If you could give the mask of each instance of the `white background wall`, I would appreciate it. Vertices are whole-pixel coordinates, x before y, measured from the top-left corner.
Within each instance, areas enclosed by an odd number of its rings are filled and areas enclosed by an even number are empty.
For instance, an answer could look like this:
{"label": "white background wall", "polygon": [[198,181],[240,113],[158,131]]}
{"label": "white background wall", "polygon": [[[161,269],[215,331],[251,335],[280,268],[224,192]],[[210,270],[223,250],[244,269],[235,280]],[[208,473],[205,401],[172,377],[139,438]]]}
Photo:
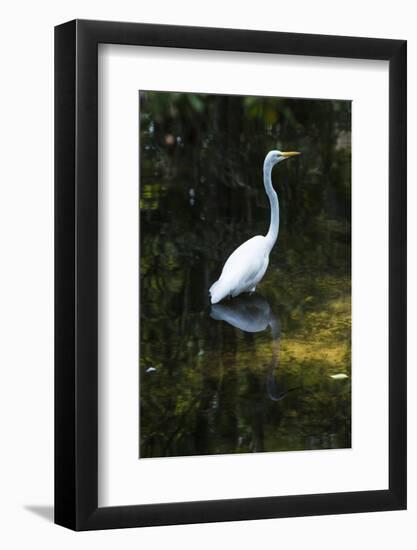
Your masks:
{"label": "white background wall", "polygon": [[[335,2],[330,0],[280,2],[276,0],[188,2],[184,0],[143,2],[123,0],[40,0],[33,2],[15,0],[4,5],[1,11],[0,120],[1,157],[0,164],[0,239],[1,247],[0,288],[0,353],[1,357],[0,410],[0,543],[3,548],[89,548],[93,545],[102,548],[226,548],[232,545],[242,549],[267,546],[296,548],[343,549],[362,548],[369,545],[380,550],[396,547],[403,549],[415,548],[417,539],[416,442],[416,319],[416,227],[416,155],[417,39],[413,1],[395,0]],[[53,103],[53,26],[76,17],[81,18],[243,28],[407,39],[409,58],[409,281],[409,511],[383,513],[154,528],[76,534],[52,524],[53,474]]]}

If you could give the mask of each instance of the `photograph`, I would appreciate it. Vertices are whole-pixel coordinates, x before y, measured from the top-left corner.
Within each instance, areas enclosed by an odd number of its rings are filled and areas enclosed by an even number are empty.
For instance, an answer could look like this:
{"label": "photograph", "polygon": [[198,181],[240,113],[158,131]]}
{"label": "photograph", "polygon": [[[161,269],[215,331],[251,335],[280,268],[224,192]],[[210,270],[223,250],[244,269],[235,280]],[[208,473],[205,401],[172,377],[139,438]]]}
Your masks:
{"label": "photograph", "polygon": [[341,100],[242,96],[141,90],[139,94],[140,230],[140,335],[139,458],[351,448],[351,101]]}
{"label": "photograph", "polygon": [[0,165],[1,283],[2,342],[0,347],[1,381],[1,549],[88,550],[96,546],[101,550],[209,550],[269,546],[330,550],[359,550],[368,539],[377,550],[417,549],[417,398],[417,286],[417,187],[416,74],[417,50],[415,5],[404,0],[388,5],[360,2],[339,9],[329,1],[235,3],[215,0],[204,6],[185,1],[126,2],[24,0],[3,5],[1,119],[5,148]]}

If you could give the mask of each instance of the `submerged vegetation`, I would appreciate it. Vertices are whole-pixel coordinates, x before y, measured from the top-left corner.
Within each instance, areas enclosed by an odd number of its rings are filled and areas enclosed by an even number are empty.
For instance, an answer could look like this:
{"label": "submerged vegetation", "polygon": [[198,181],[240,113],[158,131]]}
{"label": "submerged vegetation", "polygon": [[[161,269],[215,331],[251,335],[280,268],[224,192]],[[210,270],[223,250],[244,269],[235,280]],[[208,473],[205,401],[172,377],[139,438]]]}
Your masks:
{"label": "submerged vegetation", "polygon": [[[350,259],[350,102],[147,92],[140,92],[140,243],[141,275],[140,332],[140,457],[145,457],[350,447],[351,350]],[[207,292],[230,252],[250,236],[266,233],[269,222],[269,205],[262,184],[262,161],[268,150],[277,148],[303,152],[298,163],[285,163],[272,177],[280,198],[281,224],[277,243],[270,256],[270,266],[252,301],[239,310],[239,299],[230,301],[231,313],[240,319],[247,310],[255,323],[267,316],[264,329],[251,333],[212,313]]]}

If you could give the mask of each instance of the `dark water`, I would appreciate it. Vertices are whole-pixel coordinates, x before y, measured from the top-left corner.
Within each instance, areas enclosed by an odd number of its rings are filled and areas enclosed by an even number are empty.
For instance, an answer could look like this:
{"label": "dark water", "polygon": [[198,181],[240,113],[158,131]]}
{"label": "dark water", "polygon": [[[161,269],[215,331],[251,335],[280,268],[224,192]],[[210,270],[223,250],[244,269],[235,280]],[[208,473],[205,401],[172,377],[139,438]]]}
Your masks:
{"label": "dark water", "polygon": [[[140,457],[148,457],[337,448],[350,447],[351,382],[350,217],[350,102],[141,92],[140,254],[141,264],[140,345]],[[271,253],[269,269],[254,295],[245,295],[210,307],[207,288],[217,279],[229,254],[247,238],[267,232],[269,221],[269,204],[262,185],[262,164],[265,153],[274,148],[302,151],[302,156],[286,161],[273,169],[273,181],[280,198],[281,223],[278,241]]]}

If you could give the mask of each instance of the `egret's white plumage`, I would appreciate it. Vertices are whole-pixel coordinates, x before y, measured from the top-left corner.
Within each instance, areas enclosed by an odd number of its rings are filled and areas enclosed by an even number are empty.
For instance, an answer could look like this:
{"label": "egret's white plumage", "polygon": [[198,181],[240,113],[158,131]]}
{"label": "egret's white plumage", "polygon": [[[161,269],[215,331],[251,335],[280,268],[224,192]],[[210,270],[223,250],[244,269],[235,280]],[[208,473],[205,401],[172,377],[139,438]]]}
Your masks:
{"label": "egret's white plumage", "polygon": [[270,151],[267,155],[264,162],[264,184],[271,206],[271,219],[268,232],[266,236],[259,235],[252,238],[242,244],[231,254],[225,263],[220,277],[210,288],[211,303],[215,304],[227,297],[235,297],[242,293],[255,291],[257,285],[263,277],[267,269],[269,261],[269,254],[277,239],[279,228],[279,208],[278,197],[272,185],[271,175],[273,166],[285,159],[300,154],[296,152]]}

